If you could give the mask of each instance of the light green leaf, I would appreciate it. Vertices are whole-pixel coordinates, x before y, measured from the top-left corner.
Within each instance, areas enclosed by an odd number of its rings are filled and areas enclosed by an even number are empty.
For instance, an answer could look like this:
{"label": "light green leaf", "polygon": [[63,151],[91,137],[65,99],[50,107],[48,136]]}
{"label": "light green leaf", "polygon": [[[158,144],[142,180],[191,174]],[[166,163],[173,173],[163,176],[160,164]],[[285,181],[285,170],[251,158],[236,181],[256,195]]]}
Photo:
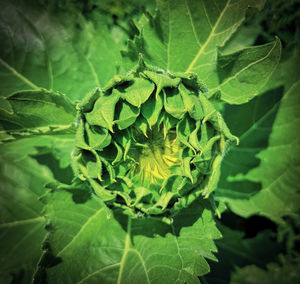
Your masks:
{"label": "light green leaf", "polygon": [[223,55],[219,53],[218,60],[218,73],[221,81],[219,86],[210,90],[211,95],[212,93],[219,91],[221,92],[221,100],[233,104],[240,104],[245,103],[252,99],[255,96],[259,94],[262,88],[267,82],[269,78],[277,66],[281,55],[281,44],[278,38],[275,41],[264,45],[246,48],[231,54]]}
{"label": "light green leaf", "polygon": [[[215,87],[220,83],[216,73],[217,53],[217,47],[223,46],[229,38],[233,35],[244,20],[246,12],[249,6],[253,6],[251,0],[220,0],[216,1],[204,0],[200,2],[192,0],[157,0],[158,12],[154,18],[149,16],[148,21],[140,30],[140,37],[135,38],[135,45],[131,44],[130,49],[127,55],[131,60],[136,61],[139,53],[143,54],[146,61],[153,65],[175,72],[195,72],[207,85],[209,89]],[[259,0],[255,4],[262,2],[264,2]]]}
{"label": "light green leaf", "polygon": [[116,162],[117,163],[122,160],[123,154],[123,150],[121,146],[117,144],[114,140],[113,142],[115,147],[116,147],[117,153],[114,160],[113,160],[112,164],[113,166]]}
{"label": "light green leaf", "polygon": [[185,106],[182,98],[179,92],[178,93],[176,89],[173,91],[169,91],[167,95],[165,91],[164,92],[164,108],[166,111],[168,113],[173,116],[173,117],[178,119],[182,119],[186,112]]}
{"label": "light green leaf", "polygon": [[93,110],[90,112],[85,114],[85,116],[90,125],[96,125],[107,128],[112,132],[114,132],[112,128],[115,122],[114,121],[115,106],[119,99],[120,95],[118,92],[114,92],[110,95],[104,95],[99,98],[98,99],[94,105]]}
{"label": "light green leaf", "polygon": [[221,237],[212,219],[212,213],[203,202],[196,202],[191,208],[184,210],[176,217],[171,225],[165,223],[158,219],[150,218],[129,219],[117,212],[110,218],[110,213],[103,207],[103,203],[95,197],[80,204],[74,203],[71,194],[63,191],[56,191],[47,197],[47,215],[54,229],[50,234],[49,239],[53,254],[63,260],[59,264],[47,270],[48,283],[57,283],[57,278],[69,283],[172,283],[180,282],[193,283],[199,283],[197,276],[205,274],[210,270],[204,258],[216,260],[212,253],[216,251],[212,240]]}
{"label": "light green leaf", "polygon": [[135,78],[132,85],[131,85],[127,88],[126,89],[126,93],[124,94],[124,98],[131,104],[139,108],[150,96],[154,89],[154,84],[147,80],[146,80],[139,78]]}
{"label": "light green leaf", "polygon": [[150,71],[144,71],[148,78],[156,84],[156,94],[155,96],[157,100],[158,96],[163,88],[168,87],[177,87],[180,82],[180,78],[172,78],[169,76],[165,74],[160,74]]}

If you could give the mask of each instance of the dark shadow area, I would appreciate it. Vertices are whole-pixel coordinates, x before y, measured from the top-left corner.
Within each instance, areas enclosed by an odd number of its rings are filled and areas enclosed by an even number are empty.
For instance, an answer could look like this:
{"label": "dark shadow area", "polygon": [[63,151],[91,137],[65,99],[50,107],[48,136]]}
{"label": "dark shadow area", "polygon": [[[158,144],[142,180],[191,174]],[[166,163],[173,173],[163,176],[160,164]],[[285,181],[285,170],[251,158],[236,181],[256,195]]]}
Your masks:
{"label": "dark shadow area", "polygon": [[75,177],[70,185],[65,184],[53,183],[48,184],[45,186],[53,191],[57,190],[64,190],[68,192],[72,195],[72,199],[74,203],[81,204],[86,202],[91,199],[93,192],[89,185],[86,183]]}
{"label": "dark shadow area", "polygon": [[[142,217],[136,219],[132,219],[132,224],[131,233],[132,237],[136,235],[143,235],[147,237],[152,238],[156,235],[163,237],[168,233],[175,234],[173,235],[179,236],[180,232],[183,227],[189,227],[193,225],[202,215],[204,209],[212,210],[209,200],[196,200],[187,208],[180,210],[177,214],[172,217],[168,217],[171,223],[171,225],[163,221],[161,216],[155,217],[156,216]],[[128,216],[124,214],[121,210],[113,210],[114,217],[120,224],[125,231],[127,231]]]}
{"label": "dark shadow area", "polygon": [[277,229],[277,228],[276,224],[269,219],[265,217],[259,216],[253,216],[247,219],[246,219],[243,225],[244,227],[245,237],[243,238],[252,238],[254,237],[260,232],[267,229],[272,231],[272,232],[276,233]]}
{"label": "dark shadow area", "polygon": [[9,283],[14,284],[18,284],[23,282],[25,277],[26,277],[25,275],[25,271],[26,270],[22,269],[21,270],[15,273],[13,273],[11,274],[12,278],[12,281]]}
{"label": "dark shadow area", "polygon": [[261,216],[252,216],[249,218],[243,218],[236,215],[229,211],[222,213],[222,219],[221,217],[222,224],[228,227],[233,230],[237,230],[242,231],[245,233],[243,238],[251,238],[255,237],[258,233],[264,230],[270,230],[270,232],[274,232],[275,233],[277,232],[277,228],[276,224],[269,219],[265,217]]}
{"label": "dark shadow area", "polygon": [[38,265],[37,271],[35,273],[34,278],[32,282],[34,284],[46,284],[48,283],[47,278],[47,269],[57,265],[62,262],[62,259],[53,255],[50,245],[48,241],[47,241],[43,244],[43,248],[44,252],[42,256]]}
{"label": "dark shadow area", "polygon": [[70,190],[68,191],[72,193],[72,198],[74,202],[79,204],[87,202],[90,198],[91,199],[92,194],[90,190],[86,187],[87,188],[74,188],[74,190]]}
{"label": "dark shadow area", "polygon": [[229,187],[225,188],[218,187],[217,191],[217,195],[220,196],[226,196],[226,198],[235,199],[248,199],[252,196],[259,192],[261,189],[261,183],[257,183],[246,180],[242,181],[232,182],[231,181]]}
{"label": "dark shadow area", "polygon": [[62,183],[69,184],[70,184],[74,176],[72,169],[70,166],[66,168],[61,168],[59,164],[59,160],[56,159],[52,153],[45,153],[47,154],[36,155],[32,156],[39,164],[47,166],[51,171],[52,172],[55,179]]}
{"label": "dark shadow area", "polygon": [[285,248],[284,243],[278,243],[276,237],[277,225],[264,217],[258,216],[253,216],[247,219],[238,216],[230,212],[227,212],[222,215],[221,223],[218,223],[218,227],[224,237],[220,240],[216,240],[216,245],[218,249],[218,255],[217,253],[218,262],[208,261],[211,268],[211,273],[204,278],[210,284],[216,284],[229,283],[230,277],[236,266],[241,267],[248,265],[255,265],[265,269],[267,263],[274,262],[279,254],[284,252]]}
{"label": "dark shadow area", "polygon": [[249,23],[256,22],[260,23],[262,27],[264,32],[259,34],[259,35],[255,42],[255,45],[263,44],[272,40],[277,36],[281,39],[282,46],[285,50],[295,43],[299,40],[300,22],[300,17],[296,16],[295,12],[300,10],[300,1],[267,1],[264,9],[261,13],[257,15],[253,15],[253,17],[248,20]]}

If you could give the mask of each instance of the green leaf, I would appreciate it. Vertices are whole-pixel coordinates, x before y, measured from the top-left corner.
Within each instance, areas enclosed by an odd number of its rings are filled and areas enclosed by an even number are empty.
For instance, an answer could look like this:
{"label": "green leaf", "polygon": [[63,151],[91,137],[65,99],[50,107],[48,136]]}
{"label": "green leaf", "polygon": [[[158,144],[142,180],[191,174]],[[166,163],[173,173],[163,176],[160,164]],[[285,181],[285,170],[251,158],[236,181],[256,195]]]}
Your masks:
{"label": "green leaf", "polygon": [[127,128],[135,122],[140,113],[140,109],[136,107],[135,107],[130,104],[126,102],[124,102],[120,105],[117,116],[116,117],[115,123],[117,124],[119,129],[122,130]]}
{"label": "green leaf", "polygon": [[159,116],[163,107],[163,101],[162,94],[159,94],[156,99],[154,96],[152,96],[150,97],[147,102],[142,105],[141,111],[143,116],[147,121],[149,125],[150,128],[156,124],[159,118]]}
{"label": "green leaf", "polygon": [[[247,24],[240,26],[240,27],[231,37],[225,44],[225,46],[220,50],[225,53],[231,53],[236,52],[242,49],[247,48],[254,45],[257,38],[262,31],[262,27],[257,23],[251,23],[251,25],[247,25]],[[264,2],[262,1],[255,1],[258,2]]]}
{"label": "green leaf", "polygon": [[177,87],[180,82],[180,78],[172,78],[169,76],[165,74],[160,74],[150,71],[144,71],[148,78],[156,84],[156,94],[155,96],[157,100],[158,98],[158,96],[163,88],[168,87]]}
{"label": "green leaf", "polygon": [[[263,5],[264,1],[238,0],[224,0],[211,3],[209,0],[205,0],[200,3],[190,0],[176,0],[176,4],[169,0],[158,0],[158,13],[153,17],[149,15],[143,26],[139,27],[140,33],[129,46],[128,52],[123,55],[136,63],[139,54],[143,54],[143,57],[147,63],[161,67],[172,72],[185,72],[181,74],[189,74],[196,73],[210,91],[210,97],[220,91],[220,98],[227,102],[237,104],[245,103],[258,94],[260,90],[266,83],[278,64],[281,52],[281,46],[278,37],[274,42],[261,46],[246,48],[239,50],[232,54],[220,55],[218,47],[223,47],[245,19],[246,12],[249,7],[257,8]],[[160,79],[155,78],[158,82],[156,91],[160,91],[165,74],[161,74]]]}
{"label": "green leaf", "polygon": [[140,130],[141,130],[145,137],[147,137],[147,131],[149,130],[148,128],[148,124],[145,118],[141,116],[139,116],[136,122],[136,127]]}
{"label": "green leaf", "polygon": [[188,142],[189,138],[189,137],[193,131],[193,123],[187,118],[185,119],[183,119],[177,124],[176,129],[178,140],[186,146],[194,150],[191,144]]}
{"label": "green leaf", "polygon": [[[258,188],[245,199],[237,198],[219,197],[224,201],[226,201],[233,212],[244,217],[250,216],[254,214],[259,214],[265,216],[278,223],[282,223],[284,216],[292,215],[299,211],[300,197],[298,186],[300,173],[299,172],[299,160],[298,156],[299,146],[299,138],[297,134],[299,131],[299,117],[298,112],[299,102],[298,95],[300,91],[300,82],[298,81],[291,86],[282,99],[275,120],[269,140],[267,148],[260,152],[257,156],[261,161],[259,166],[249,171],[248,167],[245,168],[245,174],[240,174],[231,179],[232,181],[241,182],[246,181],[254,183],[261,183],[261,188]],[[253,140],[260,143],[254,135],[254,130],[265,134],[270,125],[266,124],[268,116],[279,106],[275,105],[273,109],[262,118],[257,125],[254,124],[244,135],[242,140],[247,137],[251,141],[249,137],[253,136]],[[218,189],[220,195],[226,193],[223,189],[220,193]],[[253,190],[253,186],[248,188]],[[241,169],[237,172],[242,173]],[[251,152],[251,149],[246,150]]]}
{"label": "green leaf", "polygon": [[139,108],[143,103],[147,101],[154,89],[154,84],[149,81],[139,78],[135,78],[132,85],[129,86],[126,90],[124,97],[130,104]]}
{"label": "green leaf", "polygon": [[1,1],[0,8],[0,38],[2,43],[0,49],[0,74],[1,81],[0,96],[7,96],[17,91],[29,89],[37,89],[41,87],[51,90],[57,90],[63,92],[73,99],[81,99],[88,92],[95,87],[104,86],[111,77],[116,74],[117,63],[120,59],[118,46],[110,35],[105,26],[89,22],[80,14],[70,7],[66,11],[43,6],[33,2],[29,3],[25,1]]}
{"label": "green leaf", "polygon": [[[0,219],[0,242],[1,256],[0,263],[1,267],[0,280],[1,283],[9,283],[15,281],[19,283],[31,283],[34,273],[37,268],[38,261],[42,254],[42,245],[47,233],[45,229],[46,221],[43,215],[43,204],[37,199],[45,193],[44,184],[52,180],[52,176],[49,170],[45,167],[39,165],[36,161],[31,158],[27,158],[12,162],[9,160],[4,160],[1,156],[1,169],[0,174],[1,178],[0,191],[1,216]],[[3,145],[1,151],[6,151]]]}
{"label": "green leaf", "polygon": [[221,81],[219,86],[210,90],[211,95],[212,93],[219,91],[221,92],[221,100],[233,104],[239,104],[246,103],[259,93],[262,88],[266,83],[273,72],[276,68],[281,55],[281,46],[280,41],[277,37],[275,41],[264,45],[246,48],[231,54],[224,55],[219,52],[218,60],[219,76]]}
{"label": "green leaf", "polygon": [[75,119],[75,114],[76,112],[74,107],[66,96],[59,93],[55,93],[44,90],[38,90],[36,91],[26,91],[15,93],[6,98],[6,100],[9,104],[12,112],[7,112],[3,110],[0,110],[0,119],[2,122],[4,129],[0,132],[9,134],[13,136],[3,140],[11,139],[15,136],[41,135],[47,133],[58,132],[70,129]]}
{"label": "green leaf", "polygon": [[99,98],[98,99],[94,105],[93,110],[90,112],[85,114],[85,116],[90,125],[96,125],[107,128],[112,132],[114,132],[112,128],[115,122],[114,121],[115,106],[119,99],[120,95],[118,92],[115,92],[110,95],[104,95]]}
{"label": "green leaf", "polygon": [[217,51],[217,46],[223,46],[228,39],[233,35],[244,20],[246,12],[252,1],[244,0],[232,1],[234,0],[223,0],[211,2],[210,0],[206,0],[199,2],[191,0],[158,0],[158,11],[153,19],[150,15],[148,21],[140,30],[140,35],[131,46],[127,55],[131,60],[136,61],[139,53],[143,54],[146,61],[153,65],[172,71],[184,72],[195,72],[207,85],[209,89],[215,87],[220,83],[216,73]]}
{"label": "green leaf", "polygon": [[111,136],[108,131],[107,129],[98,127],[90,127],[90,126],[86,124],[86,132],[89,146],[93,148],[97,148],[99,150],[104,148],[110,144],[111,142]]}
{"label": "green leaf", "polygon": [[180,85],[180,86],[179,90],[182,97],[185,108],[193,119],[198,120],[202,119],[204,115],[203,112],[202,105],[201,107],[200,99],[187,90],[183,85]]}
{"label": "green leaf", "polygon": [[0,145],[4,149],[0,148],[1,155],[4,160],[13,161],[17,161],[23,159],[29,155],[36,156],[42,153],[52,153],[59,161],[60,167],[64,168],[70,165],[71,161],[71,152],[74,147],[74,135],[52,135],[42,136],[42,135],[24,139],[11,141],[8,143]]}
{"label": "green leaf", "polygon": [[216,260],[212,253],[217,251],[212,240],[221,237],[212,219],[212,214],[205,202],[196,202],[193,206],[174,217],[174,221],[171,225],[154,218],[129,219],[115,211],[114,215],[105,209],[102,202],[98,198],[94,197],[84,203],[78,204],[74,203],[71,194],[61,190],[57,190],[47,196],[47,215],[54,229],[50,234],[49,240],[53,253],[62,260],[59,264],[47,270],[48,283],[57,283],[57,279],[64,279],[64,282],[77,283],[92,283],[96,282],[111,283],[173,283],[177,282],[199,283],[197,276],[205,274],[210,270],[204,258]]}
{"label": "green leaf", "polygon": [[82,120],[79,123],[78,127],[77,125],[77,130],[75,138],[75,143],[76,147],[79,147],[88,150],[89,148],[87,138],[85,135],[85,126]]}
{"label": "green leaf", "polygon": [[173,91],[169,91],[167,94],[165,90],[164,93],[164,108],[166,111],[168,113],[173,116],[173,117],[178,119],[182,119],[185,114],[187,110],[185,108],[183,100],[179,92],[178,93],[176,89]]}

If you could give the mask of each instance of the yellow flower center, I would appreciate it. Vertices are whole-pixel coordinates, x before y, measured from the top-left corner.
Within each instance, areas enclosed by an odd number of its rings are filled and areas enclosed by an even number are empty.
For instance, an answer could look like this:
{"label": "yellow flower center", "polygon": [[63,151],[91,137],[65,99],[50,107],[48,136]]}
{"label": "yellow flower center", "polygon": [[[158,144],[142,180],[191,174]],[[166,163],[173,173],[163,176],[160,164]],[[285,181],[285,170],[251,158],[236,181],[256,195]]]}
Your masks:
{"label": "yellow flower center", "polygon": [[175,131],[170,131],[164,138],[162,132],[152,130],[149,134],[146,141],[145,139],[140,151],[136,155],[138,164],[135,169],[135,175],[140,173],[141,179],[141,183],[149,182],[149,180],[151,184],[155,184],[158,182],[158,178],[162,180],[167,178],[171,175],[170,168],[173,166],[180,164],[180,160],[178,158],[178,153],[180,148],[177,140]]}

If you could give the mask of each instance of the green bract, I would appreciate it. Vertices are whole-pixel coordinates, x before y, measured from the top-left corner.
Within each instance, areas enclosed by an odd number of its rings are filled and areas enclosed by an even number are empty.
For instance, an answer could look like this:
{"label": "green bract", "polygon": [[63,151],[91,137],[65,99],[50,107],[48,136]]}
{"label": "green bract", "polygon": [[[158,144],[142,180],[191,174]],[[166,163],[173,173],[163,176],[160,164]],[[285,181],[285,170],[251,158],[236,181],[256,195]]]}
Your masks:
{"label": "green bract", "polygon": [[73,154],[74,161],[73,166],[75,173],[81,180],[88,182],[96,194],[110,207],[121,207],[127,214],[138,216],[143,214],[168,216],[192,203],[200,195],[207,197],[216,187],[220,173],[220,166],[229,142],[238,139],[230,133],[221,115],[207,97],[204,85],[194,73],[173,73],[160,69],[148,66],[141,60],[138,66],[125,76],[113,78],[103,90],[99,88],[87,95],[85,99],[77,105],[78,115],[76,142],[76,148]]}

